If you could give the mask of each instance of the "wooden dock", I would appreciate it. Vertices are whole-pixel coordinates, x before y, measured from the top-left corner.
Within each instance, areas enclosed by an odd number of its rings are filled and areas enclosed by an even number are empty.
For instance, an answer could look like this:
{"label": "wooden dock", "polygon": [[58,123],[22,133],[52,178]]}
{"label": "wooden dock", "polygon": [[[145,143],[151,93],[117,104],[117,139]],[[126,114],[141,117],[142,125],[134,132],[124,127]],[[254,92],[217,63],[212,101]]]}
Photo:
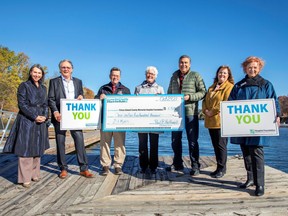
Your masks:
{"label": "wooden dock", "polygon": [[[100,130],[83,130],[84,142],[84,144],[86,147],[94,144],[100,141]],[[50,148],[45,151],[46,154],[56,154],[56,142],[54,133],[55,133],[53,128],[49,129],[49,140]],[[74,141],[70,134],[70,131],[67,131],[66,134],[65,146],[65,150],[66,154],[71,153],[75,151],[75,148]]]}
{"label": "wooden dock", "polygon": [[114,169],[106,177],[100,175],[101,168],[98,155],[88,155],[90,170],[95,174],[95,178],[90,179],[80,176],[76,158],[73,154],[67,155],[69,166],[69,177],[63,180],[58,178],[59,171],[56,162],[56,155],[43,155],[41,163],[41,173],[42,177],[40,182],[32,182],[31,188],[27,189],[17,184],[17,156],[2,154],[0,158],[0,215],[29,215],[146,215],[239,215],[288,215],[288,174],[270,167],[266,166],[266,178],[265,195],[261,197],[254,197],[254,188],[244,189],[239,189],[238,185],[245,180],[245,171],[242,158],[234,157],[229,157],[227,174],[221,179],[210,178],[209,173],[215,170],[215,161],[213,157],[201,157],[201,174],[196,177],[189,176],[189,157],[184,157],[185,163],[184,173],[172,172],[166,172],[164,168],[173,162],[171,156],[159,157],[159,170],[156,175],[144,174],[139,173],[139,165],[138,158],[133,156],[127,156],[123,169],[124,173],[120,176],[114,174]]}

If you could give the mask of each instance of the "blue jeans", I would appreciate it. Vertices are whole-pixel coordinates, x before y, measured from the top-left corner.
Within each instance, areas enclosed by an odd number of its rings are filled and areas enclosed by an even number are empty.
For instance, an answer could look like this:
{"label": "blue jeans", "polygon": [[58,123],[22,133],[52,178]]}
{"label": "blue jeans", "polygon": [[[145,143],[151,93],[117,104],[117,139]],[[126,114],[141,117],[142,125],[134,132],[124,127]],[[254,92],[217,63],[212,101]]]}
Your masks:
{"label": "blue jeans", "polygon": [[[185,116],[185,125],[186,133],[188,141],[189,155],[191,163],[191,167],[193,171],[194,170],[200,169],[199,156],[199,146],[198,142],[199,132],[199,124],[198,115],[194,115],[192,116]],[[182,135],[183,131],[175,131],[173,132],[172,133],[172,147],[174,154],[173,165],[177,168],[182,168],[183,166],[182,153]]]}

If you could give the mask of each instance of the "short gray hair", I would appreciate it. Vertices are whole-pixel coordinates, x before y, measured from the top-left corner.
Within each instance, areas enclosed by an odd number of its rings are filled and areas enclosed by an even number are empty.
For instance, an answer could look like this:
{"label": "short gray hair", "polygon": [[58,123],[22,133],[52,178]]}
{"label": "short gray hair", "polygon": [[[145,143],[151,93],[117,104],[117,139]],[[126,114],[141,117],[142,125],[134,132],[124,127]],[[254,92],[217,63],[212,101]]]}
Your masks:
{"label": "short gray hair", "polygon": [[191,63],[191,59],[190,56],[186,55],[182,55],[181,57],[180,55],[179,62],[184,58],[188,58],[190,63]]}
{"label": "short gray hair", "polygon": [[145,71],[145,76],[150,70],[155,74],[155,78],[157,78],[158,72],[157,68],[154,66],[148,66]]}
{"label": "short gray hair", "polygon": [[70,63],[70,64],[73,70],[73,65],[71,60],[67,59],[64,59],[60,61],[58,65],[58,66],[60,70],[61,65],[63,62],[67,62]]}

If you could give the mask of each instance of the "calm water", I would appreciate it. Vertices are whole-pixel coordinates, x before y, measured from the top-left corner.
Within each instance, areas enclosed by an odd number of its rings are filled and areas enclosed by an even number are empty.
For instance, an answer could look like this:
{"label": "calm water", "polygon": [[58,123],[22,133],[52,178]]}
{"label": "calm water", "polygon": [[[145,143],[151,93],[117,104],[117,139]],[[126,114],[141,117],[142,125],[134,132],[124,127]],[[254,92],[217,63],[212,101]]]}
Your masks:
{"label": "calm water", "polygon": [[[264,147],[265,157],[265,163],[270,166],[278,169],[288,173],[288,127],[284,128],[280,127],[280,136],[274,137],[270,137],[270,143],[269,147]],[[210,139],[208,131],[204,126],[204,122],[200,121],[199,143],[200,149],[200,156],[214,156],[214,151]],[[159,141],[159,155],[164,156],[173,155],[173,152],[171,148],[171,132],[167,132],[160,134]],[[127,155],[138,156],[138,137],[137,133],[133,132],[126,132],[126,147]],[[242,154],[239,145],[232,144],[228,143],[228,155],[231,156]],[[183,155],[188,155],[188,148],[187,143],[186,134],[187,133],[183,132]],[[99,154],[99,145],[95,145],[86,150],[88,154]],[[111,152],[113,155],[113,147]]]}

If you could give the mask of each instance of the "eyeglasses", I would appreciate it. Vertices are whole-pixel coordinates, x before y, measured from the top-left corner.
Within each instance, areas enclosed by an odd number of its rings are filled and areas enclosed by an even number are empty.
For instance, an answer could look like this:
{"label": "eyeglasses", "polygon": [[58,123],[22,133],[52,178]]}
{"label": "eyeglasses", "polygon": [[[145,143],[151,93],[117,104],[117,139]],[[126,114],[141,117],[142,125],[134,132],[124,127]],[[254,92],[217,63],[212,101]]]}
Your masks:
{"label": "eyeglasses", "polygon": [[61,67],[61,69],[71,69],[71,67],[63,67],[65,66]]}
{"label": "eyeglasses", "polygon": [[148,72],[147,74],[146,72],[146,75],[150,75],[155,76],[155,73]]}

